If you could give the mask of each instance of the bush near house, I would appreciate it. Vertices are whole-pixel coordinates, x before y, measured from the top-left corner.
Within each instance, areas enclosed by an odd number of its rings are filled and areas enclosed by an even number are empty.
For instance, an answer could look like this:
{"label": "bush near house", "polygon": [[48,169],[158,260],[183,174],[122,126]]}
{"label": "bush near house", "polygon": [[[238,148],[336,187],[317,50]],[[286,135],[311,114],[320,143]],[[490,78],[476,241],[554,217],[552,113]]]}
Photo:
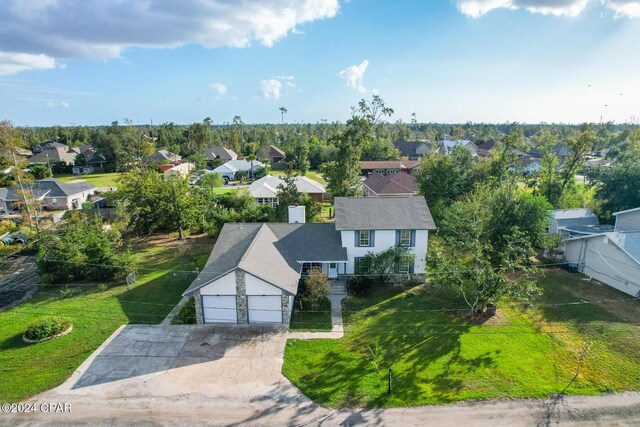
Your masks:
{"label": "bush near house", "polygon": [[192,296],[180,309],[177,315],[173,318],[171,323],[175,325],[186,324],[197,324],[196,317],[195,302],[195,298]]}

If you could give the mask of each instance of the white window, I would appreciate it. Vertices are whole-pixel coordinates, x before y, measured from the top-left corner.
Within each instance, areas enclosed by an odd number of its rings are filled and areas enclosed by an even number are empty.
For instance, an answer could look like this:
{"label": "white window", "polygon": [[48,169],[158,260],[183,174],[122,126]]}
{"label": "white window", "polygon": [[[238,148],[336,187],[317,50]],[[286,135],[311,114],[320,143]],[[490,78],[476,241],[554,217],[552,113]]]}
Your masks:
{"label": "white window", "polygon": [[361,230],[359,233],[359,246],[364,247],[369,247],[370,245],[370,231],[368,230]]}
{"label": "white window", "polygon": [[410,246],[411,242],[411,230],[400,230],[400,238],[399,242],[400,246]]}
{"label": "white window", "polygon": [[57,205],[57,198],[52,198],[51,200],[51,204],[53,205]]}
{"label": "white window", "polygon": [[322,270],[322,264],[320,263],[315,262],[311,262],[309,263],[303,263],[302,268],[302,274],[304,275],[308,275],[311,270]]}

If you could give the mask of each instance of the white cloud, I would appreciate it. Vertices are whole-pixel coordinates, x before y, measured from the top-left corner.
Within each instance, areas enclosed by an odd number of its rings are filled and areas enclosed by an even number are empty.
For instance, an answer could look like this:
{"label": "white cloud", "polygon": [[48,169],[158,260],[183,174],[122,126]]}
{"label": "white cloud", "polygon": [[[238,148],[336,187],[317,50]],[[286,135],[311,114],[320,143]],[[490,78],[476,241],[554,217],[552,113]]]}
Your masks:
{"label": "white cloud", "polygon": [[616,16],[619,17],[640,18],[640,0],[605,0],[604,2],[607,6],[609,8],[614,11]]}
{"label": "white cloud", "polygon": [[215,91],[220,95],[222,95],[226,93],[227,91],[227,87],[223,84],[219,82],[217,82],[209,84],[209,87]]}
{"label": "white cloud", "polygon": [[58,64],[56,63],[55,59],[42,54],[36,55],[21,53],[0,52],[0,75],[9,75],[32,69],[38,69],[42,70],[55,68]]}
{"label": "white cloud", "polygon": [[640,0],[456,0],[457,7],[464,14],[474,18],[477,18],[495,9],[501,9],[499,8],[514,10],[522,8],[532,13],[538,13],[546,15],[565,16],[577,16],[591,3],[595,3],[599,2],[615,12],[615,17],[640,17]]}
{"label": "white cloud", "polygon": [[457,0],[456,3],[459,10],[464,14],[474,18],[477,18],[495,9],[504,8],[514,10],[523,8],[532,13],[538,13],[546,15],[565,16],[576,16],[580,14],[591,0]]}
{"label": "white cloud", "polygon": [[355,89],[361,93],[365,93],[366,89],[363,85],[363,80],[364,74],[369,64],[369,61],[365,59],[358,65],[350,66],[339,72],[337,75],[341,78],[346,81],[346,85]]}
{"label": "white cloud", "polygon": [[269,79],[260,81],[260,91],[264,99],[272,99],[276,100],[280,98],[281,92],[282,84],[279,80],[275,79]]}
{"label": "white cloud", "polygon": [[371,94],[374,95],[379,95],[380,93],[379,89],[378,88],[374,88],[371,90]]}
{"label": "white cloud", "polygon": [[[52,61],[62,58],[75,58],[97,60],[116,58],[128,47],[156,48],[171,48],[191,44],[198,44],[207,48],[226,47],[245,47],[255,43],[270,46],[295,30],[297,26],[307,22],[334,17],[339,9],[338,0],[246,0],[239,2],[232,0],[183,0],[176,2],[161,0],[129,1],[111,0],[6,0],[2,2],[3,11],[0,15],[0,52],[31,55],[32,59],[41,56]],[[39,67],[37,62],[23,62],[20,68],[11,67],[11,73]]]}
{"label": "white cloud", "polygon": [[66,108],[70,107],[70,105],[69,103],[64,101],[60,102],[48,101],[45,105],[49,108],[61,107]]}

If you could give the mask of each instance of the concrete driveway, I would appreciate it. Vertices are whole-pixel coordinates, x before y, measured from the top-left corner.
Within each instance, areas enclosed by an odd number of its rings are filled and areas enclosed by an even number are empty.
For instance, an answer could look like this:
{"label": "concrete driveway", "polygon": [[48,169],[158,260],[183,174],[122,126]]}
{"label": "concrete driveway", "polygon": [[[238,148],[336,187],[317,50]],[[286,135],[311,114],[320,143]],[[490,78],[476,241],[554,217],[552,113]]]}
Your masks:
{"label": "concrete driveway", "polygon": [[128,325],[120,328],[89,358],[79,368],[66,383],[54,390],[59,394],[91,396],[107,399],[129,397],[170,397],[197,393],[212,398],[246,402],[257,397],[277,399],[286,337],[286,329],[270,326],[156,325]]}

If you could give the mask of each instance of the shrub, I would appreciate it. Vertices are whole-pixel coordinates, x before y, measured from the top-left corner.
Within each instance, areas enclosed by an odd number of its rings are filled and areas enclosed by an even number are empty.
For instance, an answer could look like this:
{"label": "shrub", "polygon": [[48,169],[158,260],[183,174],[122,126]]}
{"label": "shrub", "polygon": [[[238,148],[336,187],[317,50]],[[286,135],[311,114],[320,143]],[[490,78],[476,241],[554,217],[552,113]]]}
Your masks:
{"label": "shrub", "polygon": [[35,341],[48,339],[64,332],[71,327],[71,323],[69,319],[57,316],[58,317],[47,317],[39,319],[27,327],[24,333],[25,338]]}
{"label": "shrub", "polygon": [[104,284],[100,284],[99,286],[98,284],[97,290],[100,292],[104,292],[108,290],[109,289],[108,285]]}
{"label": "shrub", "polygon": [[305,280],[305,291],[302,297],[302,301],[309,304],[313,310],[317,310],[322,300],[330,295],[332,290],[331,285],[325,273],[318,269],[314,269],[309,272],[308,276]]}
{"label": "shrub", "polygon": [[67,298],[71,298],[74,294],[74,289],[66,285],[65,287],[59,290],[59,294],[60,293],[62,297]]}
{"label": "shrub", "polygon": [[378,287],[380,284],[377,279],[373,277],[359,276],[353,276],[348,279],[347,284],[347,293],[352,296],[362,297],[370,295],[376,287]]}
{"label": "shrub", "polygon": [[177,325],[182,324],[197,324],[196,317],[195,302],[195,298],[192,296],[181,308],[176,316],[172,319],[172,323]]}

